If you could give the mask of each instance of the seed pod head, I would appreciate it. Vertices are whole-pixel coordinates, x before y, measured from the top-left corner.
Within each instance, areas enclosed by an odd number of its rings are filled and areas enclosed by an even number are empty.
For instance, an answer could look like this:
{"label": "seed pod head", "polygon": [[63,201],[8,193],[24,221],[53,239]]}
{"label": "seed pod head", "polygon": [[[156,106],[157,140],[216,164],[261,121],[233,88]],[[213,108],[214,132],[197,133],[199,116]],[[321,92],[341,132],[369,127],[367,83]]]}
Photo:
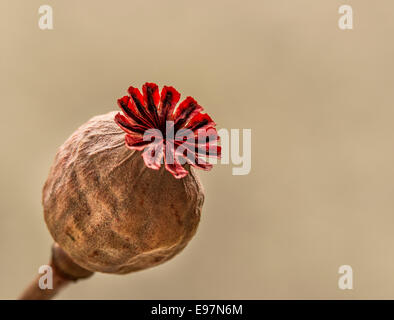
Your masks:
{"label": "seed pod head", "polygon": [[[166,163],[166,150],[169,140],[164,134],[161,143],[148,144],[143,141],[143,133],[140,129],[155,128],[163,129],[163,124],[169,119],[174,121],[177,130],[198,125],[196,115],[201,115],[201,108],[194,101],[187,98],[182,111],[175,107],[180,95],[172,88],[164,87],[160,98],[156,84],[145,84],[143,96],[136,88],[129,89],[131,97],[119,99],[119,103],[125,114],[123,115],[113,112],[95,117],[83,125],[59,148],[43,190],[43,203],[45,220],[53,238],[75,263],[88,270],[102,272],[123,274],[151,267],[166,261],[181,251],[195,234],[199,221],[204,198],[202,186],[192,166],[210,170],[210,164],[201,162],[192,163],[191,156],[187,157],[182,154],[174,154],[175,163]],[[194,148],[194,161],[201,155],[200,146]],[[186,164],[181,164],[182,158],[186,158]],[[221,152],[217,150],[216,157]],[[149,152],[152,156],[145,156]]]}

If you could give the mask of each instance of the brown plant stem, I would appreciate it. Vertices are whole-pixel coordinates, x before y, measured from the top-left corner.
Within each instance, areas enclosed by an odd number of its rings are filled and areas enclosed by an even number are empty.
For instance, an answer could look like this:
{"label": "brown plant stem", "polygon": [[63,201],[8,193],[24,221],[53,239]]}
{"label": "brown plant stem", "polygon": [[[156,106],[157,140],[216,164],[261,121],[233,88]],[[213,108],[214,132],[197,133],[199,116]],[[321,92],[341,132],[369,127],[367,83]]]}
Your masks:
{"label": "brown plant stem", "polygon": [[53,289],[41,289],[39,286],[39,280],[42,275],[38,275],[33,281],[25,290],[19,298],[19,300],[48,300],[52,298],[66,286],[71,282],[75,282],[80,279],[84,279],[93,275],[94,273],[81,267],[72,261],[70,257],[63,251],[56,242],[52,247],[52,253],[51,260],[49,265],[52,267],[53,285]]}

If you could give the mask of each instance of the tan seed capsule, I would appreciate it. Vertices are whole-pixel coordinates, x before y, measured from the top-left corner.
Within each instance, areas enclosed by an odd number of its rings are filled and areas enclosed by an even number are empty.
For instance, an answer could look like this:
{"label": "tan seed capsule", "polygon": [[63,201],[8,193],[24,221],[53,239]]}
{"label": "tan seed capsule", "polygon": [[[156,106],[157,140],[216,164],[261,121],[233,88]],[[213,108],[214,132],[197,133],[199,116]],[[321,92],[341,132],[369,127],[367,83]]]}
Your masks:
{"label": "tan seed capsule", "polygon": [[188,167],[189,174],[181,179],[175,179],[164,167],[156,171],[146,167],[139,151],[132,151],[124,146],[124,134],[113,120],[114,112],[95,117],[81,127],[60,147],[43,190],[43,201],[45,220],[53,238],[60,246],[77,264],[91,271],[114,273],[126,273],[150,267],[164,262],[183,249],[194,234],[198,225],[204,197],[202,186],[192,168]]}
{"label": "tan seed capsule", "polygon": [[38,289],[35,281],[22,295],[21,299],[49,299],[68,282],[89,277],[94,272],[124,274],[152,267],[168,260],[181,251],[195,234],[200,218],[204,197],[203,189],[193,167],[209,171],[213,166],[204,160],[207,156],[220,157],[220,148],[217,144],[219,139],[213,120],[206,114],[202,113],[203,108],[192,98],[188,97],[178,105],[180,95],[174,88],[164,86],[160,94],[156,84],[146,83],[143,87],[143,93],[133,87],[128,88],[129,95],[117,100],[124,114],[114,112],[94,117],[75,131],[67,141],[59,148],[44,187],[42,199],[46,224],[55,242],[50,263],[54,270],[54,278],[57,288],[49,293]]}

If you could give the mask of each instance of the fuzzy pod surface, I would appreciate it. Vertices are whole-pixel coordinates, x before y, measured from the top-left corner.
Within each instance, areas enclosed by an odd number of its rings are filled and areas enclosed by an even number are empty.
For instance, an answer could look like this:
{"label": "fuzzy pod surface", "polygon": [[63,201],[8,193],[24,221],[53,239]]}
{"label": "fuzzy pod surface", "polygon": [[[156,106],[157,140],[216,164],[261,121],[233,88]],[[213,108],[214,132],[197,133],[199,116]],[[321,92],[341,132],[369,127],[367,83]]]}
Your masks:
{"label": "fuzzy pod surface", "polygon": [[137,271],[163,263],[181,251],[195,234],[200,218],[204,197],[203,188],[193,167],[209,171],[213,167],[205,158],[210,157],[220,157],[221,147],[217,145],[219,139],[214,122],[198,103],[191,97],[187,97],[178,105],[180,94],[172,87],[164,86],[160,94],[157,84],[145,83],[142,93],[135,87],[128,88],[129,95],[118,99],[118,105],[124,114],[114,112],[94,117],[74,132],[58,151],[43,190],[42,198],[45,221],[54,240],[75,263],[89,271],[122,274]]}
{"label": "fuzzy pod surface", "polygon": [[43,189],[43,203],[45,220],[52,237],[77,264],[91,271],[122,274],[140,270],[154,266],[166,261],[182,250],[196,232],[204,199],[203,189],[198,177],[190,166],[186,166],[189,174],[181,179],[176,179],[163,167],[156,171],[146,167],[139,151],[125,148],[124,133],[114,121],[115,111],[107,114],[94,117],[80,128],[61,146],[56,155],[55,160]]}

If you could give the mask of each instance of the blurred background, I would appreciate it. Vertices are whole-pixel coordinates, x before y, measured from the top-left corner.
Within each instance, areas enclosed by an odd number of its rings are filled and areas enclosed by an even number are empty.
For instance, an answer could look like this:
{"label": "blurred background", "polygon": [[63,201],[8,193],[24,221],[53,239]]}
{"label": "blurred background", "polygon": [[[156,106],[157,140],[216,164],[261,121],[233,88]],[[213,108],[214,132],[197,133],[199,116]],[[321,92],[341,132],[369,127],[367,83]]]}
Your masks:
{"label": "blurred background", "polygon": [[[1,148],[0,169],[0,299],[15,299],[38,272],[39,265],[47,264],[52,241],[43,219],[41,201],[41,190],[57,149],[76,128],[93,116],[117,109],[116,99],[124,95],[129,85],[140,87],[147,81],[174,86],[185,96],[194,96],[221,128],[252,128],[252,170],[248,176],[233,176],[231,165],[217,165],[210,173],[199,172],[206,190],[206,200],[199,230],[187,248],[173,260],[155,268],[124,276],[97,274],[89,280],[72,285],[59,295],[59,299],[303,299],[394,298],[394,129],[394,44],[393,1],[343,0],[203,0],[199,1],[165,0],[62,1],[48,0],[1,0],[0,5],[0,138]],[[345,31],[338,29],[338,7],[344,4],[353,5],[355,30]],[[53,7],[54,30],[40,30],[38,8],[45,3]],[[340,290],[338,268],[345,264],[351,265],[354,275],[354,290]]]}

